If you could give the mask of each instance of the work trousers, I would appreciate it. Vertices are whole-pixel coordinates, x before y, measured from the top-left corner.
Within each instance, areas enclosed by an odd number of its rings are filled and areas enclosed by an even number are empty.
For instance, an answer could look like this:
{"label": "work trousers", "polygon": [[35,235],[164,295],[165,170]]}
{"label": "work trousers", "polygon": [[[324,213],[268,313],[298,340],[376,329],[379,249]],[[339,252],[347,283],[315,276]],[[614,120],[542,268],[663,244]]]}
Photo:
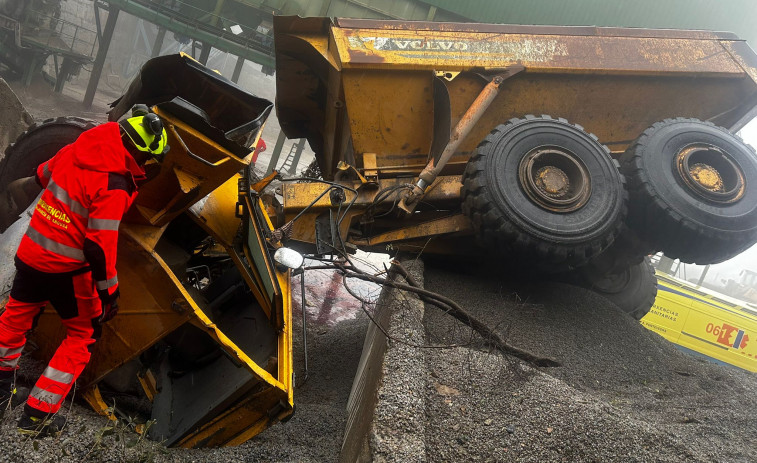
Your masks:
{"label": "work trousers", "polygon": [[101,327],[98,320],[103,310],[91,274],[89,270],[55,274],[40,272],[16,258],[16,273],[8,302],[0,318],[0,377],[12,375],[18,364],[28,333],[48,302],[56,309],[66,329],[66,336],[56,351],[45,370],[30,393],[25,409],[29,415],[41,417],[58,411],[63,401],[91,357],[90,348],[101,335]]}

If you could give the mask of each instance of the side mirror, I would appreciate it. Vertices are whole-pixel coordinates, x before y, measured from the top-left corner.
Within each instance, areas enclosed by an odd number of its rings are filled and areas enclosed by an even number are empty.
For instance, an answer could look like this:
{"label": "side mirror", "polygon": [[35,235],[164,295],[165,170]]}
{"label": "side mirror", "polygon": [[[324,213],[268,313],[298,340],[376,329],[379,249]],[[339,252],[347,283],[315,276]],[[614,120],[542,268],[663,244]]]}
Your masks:
{"label": "side mirror", "polygon": [[302,267],[304,263],[304,257],[298,252],[286,247],[280,247],[274,254],[274,260],[281,271],[288,269],[296,270]]}

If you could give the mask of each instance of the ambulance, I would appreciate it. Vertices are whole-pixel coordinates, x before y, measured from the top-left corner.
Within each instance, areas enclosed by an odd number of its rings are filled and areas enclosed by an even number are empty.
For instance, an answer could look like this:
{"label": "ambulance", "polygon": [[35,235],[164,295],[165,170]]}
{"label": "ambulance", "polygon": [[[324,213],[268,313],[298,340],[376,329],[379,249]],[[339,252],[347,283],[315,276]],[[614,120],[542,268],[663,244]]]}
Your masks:
{"label": "ambulance", "polygon": [[757,306],[678,279],[670,275],[657,271],[658,291],[654,304],[648,314],[642,318],[641,323],[646,327],[674,343],[683,351],[707,358],[717,363],[728,364],[757,373]]}

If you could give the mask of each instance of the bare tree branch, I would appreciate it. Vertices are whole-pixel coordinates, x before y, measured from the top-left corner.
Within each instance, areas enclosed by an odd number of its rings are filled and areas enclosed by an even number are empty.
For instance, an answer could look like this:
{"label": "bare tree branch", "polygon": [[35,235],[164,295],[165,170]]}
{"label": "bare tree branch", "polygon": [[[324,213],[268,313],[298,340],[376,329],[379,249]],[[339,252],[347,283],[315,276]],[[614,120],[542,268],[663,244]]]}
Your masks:
{"label": "bare tree branch", "polygon": [[474,317],[452,300],[436,293],[422,288],[398,261],[394,261],[391,270],[403,276],[409,284],[404,284],[389,279],[373,276],[351,266],[345,266],[335,261],[334,265],[343,272],[345,278],[355,278],[418,294],[423,301],[434,305],[450,314],[454,318],[471,328],[483,337],[486,344],[497,349],[501,352],[518,358],[539,367],[557,367],[561,364],[553,359],[542,357],[509,344],[483,322]]}

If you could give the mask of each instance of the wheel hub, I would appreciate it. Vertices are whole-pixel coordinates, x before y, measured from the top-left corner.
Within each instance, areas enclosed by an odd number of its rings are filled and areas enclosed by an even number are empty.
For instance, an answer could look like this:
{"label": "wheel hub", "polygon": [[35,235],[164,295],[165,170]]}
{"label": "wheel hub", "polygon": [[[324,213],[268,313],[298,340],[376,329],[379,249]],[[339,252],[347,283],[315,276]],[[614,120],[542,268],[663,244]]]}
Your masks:
{"label": "wheel hub", "polygon": [[588,171],[580,159],[573,153],[561,147],[539,147],[528,153],[521,161],[519,167],[519,178],[521,186],[531,200],[540,207],[551,211],[564,213],[574,211],[584,206],[590,197],[591,189]]}
{"label": "wheel hub", "polygon": [[692,165],[689,172],[692,178],[704,188],[710,191],[722,193],[724,190],[723,180],[717,170],[708,165],[701,163]]}
{"label": "wheel hub", "polygon": [[570,180],[564,171],[554,166],[545,166],[537,171],[535,185],[541,192],[550,197],[559,198],[566,194],[570,185]]}
{"label": "wheel hub", "polygon": [[744,173],[740,167],[728,153],[713,145],[700,143],[687,146],[676,155],[676,170],[679,177],[691,192],[708,201],[723,204],[735,202],[742,198],[746,189]]}

